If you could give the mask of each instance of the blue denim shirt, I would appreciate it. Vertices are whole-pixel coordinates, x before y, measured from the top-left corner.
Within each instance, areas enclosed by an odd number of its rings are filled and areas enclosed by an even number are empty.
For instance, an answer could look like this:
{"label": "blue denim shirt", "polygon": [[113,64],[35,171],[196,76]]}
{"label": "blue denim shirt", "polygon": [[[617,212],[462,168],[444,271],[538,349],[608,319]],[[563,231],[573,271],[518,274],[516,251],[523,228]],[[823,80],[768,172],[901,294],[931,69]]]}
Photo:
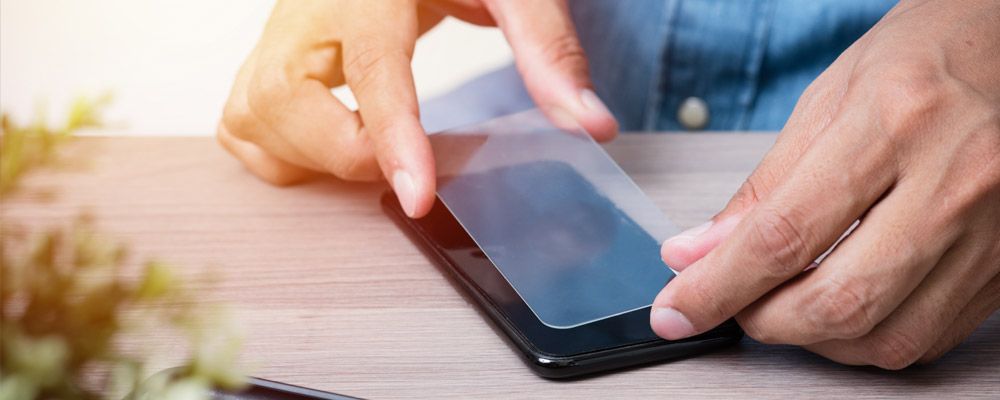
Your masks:
{"label": "blue denim shirt", "polygon": [[[875,24],[897,1],[887,0],[570,0],[571,11],[581,42],[588,57],[595,89],[617,118],[623,131],[679,131],[692,128],[678,119],[686,99],[693,98],[707,106],[708,119],[702,130],[778,130],[782,128],[802,91],[849,46]],[[534,107],[514,67],[508,66],[474,79],[451,92],[423,103],[421,109],[424,126],[431,131],[467,124]]]}

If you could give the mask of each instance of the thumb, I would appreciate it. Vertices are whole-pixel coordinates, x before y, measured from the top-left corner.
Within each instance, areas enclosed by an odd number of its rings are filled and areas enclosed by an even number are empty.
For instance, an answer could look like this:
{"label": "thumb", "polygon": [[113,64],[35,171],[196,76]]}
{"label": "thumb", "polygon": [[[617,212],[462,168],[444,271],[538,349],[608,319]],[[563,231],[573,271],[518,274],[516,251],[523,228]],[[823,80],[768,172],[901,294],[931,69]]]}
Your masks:
{"label": "thumb", "polygon": [[661,247],[661,256],[664,262],[674,270],[681,271],[702,258],[729,236],[746,214],[765,198],[782,179],[784,171],[788,171],[797,160],[805,141],[783,135],[773,147],[758,166],[745,181],[723,209],[706,223],[687,230],[666,240]]}
{"label": "thumb", "polygon": [[838,108],[843,96],[843,90],[839,90],[846,78],[842,70],[831,68],[819,76],[801,96],[792,114],[773,147],[728,203],[723,210],[708,222],[677,235],[665,241],[661,248],[661,256],[666,264],[678,272],[699,260],[720,244],[734,229],[749,211],[768,196],[775,187],[783,180],[785,172],[798,162],[800,156],[818,134],[830,125],[834,111]]}
{"label": "thumb", "polygon": [[517,66],[523,78],[527,89],[539,107],[553,123],[562,128],[582,127],[596,139],[602,141],[611,139],[618,133],[618,126],[612,114],[595,93],[590,79],[586,56],[580,44],[565,0],[495,0],[487,3],[490,12],[505,35],[512,48]]}

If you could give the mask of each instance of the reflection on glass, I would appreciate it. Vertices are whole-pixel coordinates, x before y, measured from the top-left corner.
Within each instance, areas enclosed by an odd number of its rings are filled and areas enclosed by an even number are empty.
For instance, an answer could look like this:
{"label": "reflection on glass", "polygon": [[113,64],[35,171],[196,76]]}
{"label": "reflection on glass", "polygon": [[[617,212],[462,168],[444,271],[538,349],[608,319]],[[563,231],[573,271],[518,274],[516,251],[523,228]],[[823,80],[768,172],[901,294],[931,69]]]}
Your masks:
{"label": "reflection on glass", "polygon": [[440,133],[430,136],[439,166],[439,196],[466,230],[543,323],[556,328],[568,328],[648,306],[659,291],[674,274],[659,259],[659,241],[677,230],[592,139],[583,134],[561,131],[536,122],[545,120],[541,115],[521,115],[507,121],[518,124],[492,122],[485,127]]}

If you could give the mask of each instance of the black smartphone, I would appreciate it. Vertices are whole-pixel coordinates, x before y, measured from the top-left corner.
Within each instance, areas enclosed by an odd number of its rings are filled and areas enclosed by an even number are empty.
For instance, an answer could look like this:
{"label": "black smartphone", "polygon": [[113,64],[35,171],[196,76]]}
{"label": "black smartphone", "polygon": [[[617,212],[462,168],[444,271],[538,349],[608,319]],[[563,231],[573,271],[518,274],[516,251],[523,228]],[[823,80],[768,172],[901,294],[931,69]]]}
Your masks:
{"label": "black smartphone", "polygon": [[302,387],[254,377],[248,377],[245,388],[235,391],[211,390],[207,397],[214,400],[354,400],[358,398],[349,396]]}
{"label": "black smartphone", "polygon": [[[407,218],[391,190],[381,197],[381,204],[386,212],[434,263],[447,273],[469,294],[516,348],[532,371],[545,378],[569,378],[692,355],[738,342],[744,334],[732,319],[713,330],[698,336],[678,341],[667,341],[656,336],[649,325],[649,306],[569,328],[557,328],[543,322],[530,307],[439,198],[427,216],[419,219]],[[476,183],[489,182],[502,186],[506,182],[531,187],[533,196],[545,196],[543,184],[529,185],[534,178],[574,180],[564,167],[549,162],[486,172],[493,176],[476,178]],[[589,206],[583,210],[591,213],[608,199],[597,201],[589,185],[573,185],[578,193],[570,194]],[[543,216],[519,216],[499,223],[522,227],[524,219],[553,217],[549,211]],[[612,217],[604,219],[618,223],[635,224],[611,210]],[[493,201],[502,195],[493,190],[490,195]],[[502,201],[519,201],[512,197]],[[568,207],[561,202],[560,207],[564,210]],[[565,217],[575,221],[578,217]]]}
{"label": "black smartphone", "polygon": [[[216,389],[209,389],[203,397],[214,400],[353,400],[358,398],[345,395],[307,388],[274,381],[253,377],[246,377],[243,388],[230,390]],[[182,373],[183,367],[174,367],[161,371],[147,379],[147,385],[154,380],[163,378],[170,380]],[[125,399],[149,398],[152,394],[144,392],[132,392]]]}

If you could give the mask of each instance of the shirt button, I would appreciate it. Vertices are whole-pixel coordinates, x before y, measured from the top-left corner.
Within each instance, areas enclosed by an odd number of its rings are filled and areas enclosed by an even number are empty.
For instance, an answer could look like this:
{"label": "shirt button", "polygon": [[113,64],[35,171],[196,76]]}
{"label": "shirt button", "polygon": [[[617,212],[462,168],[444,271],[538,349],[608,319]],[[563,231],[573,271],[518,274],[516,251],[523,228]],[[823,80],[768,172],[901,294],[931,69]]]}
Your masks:
{"label": "shirt button", "polygon": [[682,103],[679,108],[677,117],[682,126],[689,130],[700,130],[706,127],[709,119],[709,109],[707,103],[699,97],[687,97]]}

